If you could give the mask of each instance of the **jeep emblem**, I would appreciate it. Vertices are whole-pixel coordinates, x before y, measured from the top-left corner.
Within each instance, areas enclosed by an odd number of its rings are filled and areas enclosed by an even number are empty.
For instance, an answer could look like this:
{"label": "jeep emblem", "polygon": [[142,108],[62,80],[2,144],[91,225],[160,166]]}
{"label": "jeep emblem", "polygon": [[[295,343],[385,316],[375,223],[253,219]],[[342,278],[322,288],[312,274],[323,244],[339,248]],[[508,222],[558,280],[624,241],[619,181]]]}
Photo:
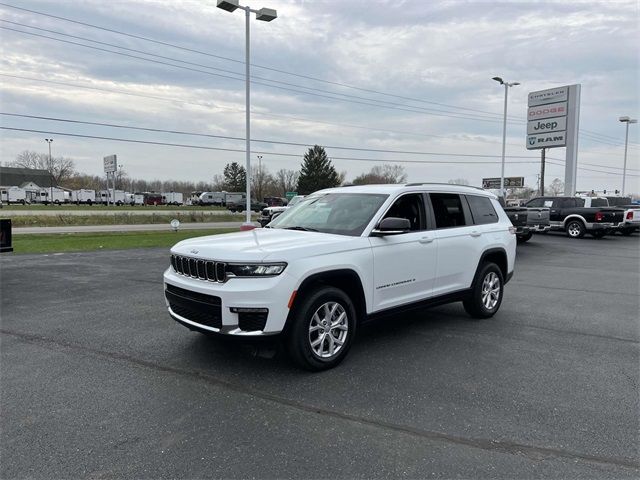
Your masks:
{"label": "jeep emblem", "polygon": [[190,249],[190,253],[194,254],[194,255],[199,253],[200,252],[196,249],[192,249],[191,251]]}

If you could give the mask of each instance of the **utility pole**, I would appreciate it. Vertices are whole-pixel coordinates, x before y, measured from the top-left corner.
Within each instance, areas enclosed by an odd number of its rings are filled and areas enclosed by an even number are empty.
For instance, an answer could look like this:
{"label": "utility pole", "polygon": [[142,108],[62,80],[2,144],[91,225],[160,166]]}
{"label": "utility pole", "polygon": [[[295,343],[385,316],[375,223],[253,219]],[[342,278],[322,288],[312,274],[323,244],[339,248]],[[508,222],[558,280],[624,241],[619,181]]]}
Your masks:
{"label": "utility pole", "polygon": [[542,148],[541,151],[541,160],[540,181],[540,196],[544,196],[544,184],[545,168],[546,152],[546,148]]}
{"label": "utility pole", "polygon": [[261,201],[262,197],[262,189],[263,181],[261,167],[261,163],[262,155],[257,155],[258,161],[259,161],[258,174],[258,181],[256,185],[257,188],[256,195],[258,201]]}
{"label": "utility pole", "polygon": [[49,159],[50,181],[50,191],[49,204],[53,206],[53,167],[51,149],[51,144],[53,141],[53,139],[46,138],[45,140],[48,144],[49,154]]}

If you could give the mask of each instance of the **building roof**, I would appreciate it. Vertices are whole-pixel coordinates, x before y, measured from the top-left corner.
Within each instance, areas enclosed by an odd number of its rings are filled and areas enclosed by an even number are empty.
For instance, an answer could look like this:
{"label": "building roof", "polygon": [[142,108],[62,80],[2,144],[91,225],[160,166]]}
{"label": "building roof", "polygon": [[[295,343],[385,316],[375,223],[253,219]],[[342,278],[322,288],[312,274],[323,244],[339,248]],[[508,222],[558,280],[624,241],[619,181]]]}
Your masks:
{"label": "building roof", "polygon": [[8,187],[13,186],[19,186],[27,183],[32,182],[41,187],[47,187],[56,186],[57,184],[54,179],[47,170],[10,167],[0,167],[0,185]]}

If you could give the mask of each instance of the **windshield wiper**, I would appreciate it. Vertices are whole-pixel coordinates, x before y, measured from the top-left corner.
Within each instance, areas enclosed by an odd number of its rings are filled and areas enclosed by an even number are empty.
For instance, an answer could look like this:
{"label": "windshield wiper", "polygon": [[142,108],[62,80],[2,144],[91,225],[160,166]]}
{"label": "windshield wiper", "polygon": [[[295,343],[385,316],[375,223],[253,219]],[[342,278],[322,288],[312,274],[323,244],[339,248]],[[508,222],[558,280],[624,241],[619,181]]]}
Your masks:
{"label": "windshield wiper", "polygon": [[292,227],[285,227],[284,229],[290,230],[307,231],[313,232],[317,232],[320,231],[312,228],[311,228],[299,226],[294,226]]}

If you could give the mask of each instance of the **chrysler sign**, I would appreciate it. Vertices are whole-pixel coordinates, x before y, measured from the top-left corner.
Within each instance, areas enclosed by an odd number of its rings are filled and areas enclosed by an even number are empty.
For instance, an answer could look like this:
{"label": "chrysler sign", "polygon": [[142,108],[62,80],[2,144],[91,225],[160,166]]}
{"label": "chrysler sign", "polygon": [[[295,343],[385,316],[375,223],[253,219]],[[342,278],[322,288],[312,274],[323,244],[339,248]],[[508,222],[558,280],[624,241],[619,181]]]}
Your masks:
{"label": "chrysler sign", "polygon": [[533,92],[529,93],[528,100],[528,106],[534,106],[547,104],[556,102],[567,101],[568,97],[568,93],[569,89],[567,86]]}

